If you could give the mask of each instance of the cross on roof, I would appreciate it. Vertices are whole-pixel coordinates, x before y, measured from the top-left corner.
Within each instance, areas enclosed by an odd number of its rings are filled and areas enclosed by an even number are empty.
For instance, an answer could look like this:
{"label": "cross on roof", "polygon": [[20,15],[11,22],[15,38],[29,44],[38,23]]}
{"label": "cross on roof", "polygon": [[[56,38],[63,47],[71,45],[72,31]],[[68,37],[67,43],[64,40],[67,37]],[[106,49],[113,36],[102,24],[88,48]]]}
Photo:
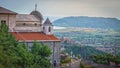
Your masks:
{"label": "cross on roof", "polygon": [[35,4],[35,12],[37,9],[37,4]]}

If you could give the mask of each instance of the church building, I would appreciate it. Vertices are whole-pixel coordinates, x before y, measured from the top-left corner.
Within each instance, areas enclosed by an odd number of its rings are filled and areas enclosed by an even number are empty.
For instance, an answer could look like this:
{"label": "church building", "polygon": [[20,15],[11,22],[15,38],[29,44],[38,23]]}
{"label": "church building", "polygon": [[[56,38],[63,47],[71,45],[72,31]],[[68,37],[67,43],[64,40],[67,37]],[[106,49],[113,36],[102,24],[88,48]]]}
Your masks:
{"label": "church building", "polygon": [[52,50],[51,60],[51,64],[54,64],[55,61],[57,66],[58,65],[59,67],[60,63],[60,41],[57,37],[53,35],[53,26],[48,17],[47,19],[46,19],[44,23],[41,22],[43,22],[43,18],[42,14],[38,11],[36,9],[29,14],[19,14],[15,12],[2,7],[0,7],[0,23],[2,22],[6,23],[6,24],[9,28],[9,32],[11,32],[20,43],[25,42],[27,44],[28,48],[31,48],[33,44],[34,41],[36,41],[40,43],[47,44]]}

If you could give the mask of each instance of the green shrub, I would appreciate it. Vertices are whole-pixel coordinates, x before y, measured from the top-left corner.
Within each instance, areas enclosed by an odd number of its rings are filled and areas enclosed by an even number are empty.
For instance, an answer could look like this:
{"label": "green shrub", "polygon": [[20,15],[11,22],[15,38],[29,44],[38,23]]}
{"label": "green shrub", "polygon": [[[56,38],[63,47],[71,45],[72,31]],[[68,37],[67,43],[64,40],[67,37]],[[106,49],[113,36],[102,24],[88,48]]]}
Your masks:
{"label": "green shrub", "polygon": [[68,57],[64,60],[60,60],[61,65],[63,63],[70,63],[71,62],[71,58]]}

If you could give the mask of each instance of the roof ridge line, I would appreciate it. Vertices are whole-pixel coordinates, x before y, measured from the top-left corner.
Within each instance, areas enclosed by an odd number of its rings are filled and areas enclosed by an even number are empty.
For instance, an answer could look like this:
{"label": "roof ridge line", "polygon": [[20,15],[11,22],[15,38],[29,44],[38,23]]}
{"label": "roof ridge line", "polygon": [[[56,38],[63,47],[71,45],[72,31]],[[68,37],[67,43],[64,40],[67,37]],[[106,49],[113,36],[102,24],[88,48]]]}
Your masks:
{"label": "roof ridge line", "polygon": [[18,31],[17,33],[17,31],[13,29],[13,31],[15,31],[17,35],[21,37],[21,38],[25,40],[25,38],[21,35],[20,35]]}

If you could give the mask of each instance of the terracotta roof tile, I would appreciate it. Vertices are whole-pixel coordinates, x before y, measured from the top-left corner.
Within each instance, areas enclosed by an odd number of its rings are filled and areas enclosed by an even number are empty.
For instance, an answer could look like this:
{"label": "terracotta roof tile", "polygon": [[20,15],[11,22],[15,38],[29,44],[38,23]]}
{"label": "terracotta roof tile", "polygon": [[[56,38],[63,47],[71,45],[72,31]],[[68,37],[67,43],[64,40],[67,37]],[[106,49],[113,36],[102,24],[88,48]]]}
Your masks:
{"label": "terracotta roof tile", "polygon": [[41,32],[21,32],[15,33],[17,32],[12,32],[12,33],[15,37],[17,40],[22,41],[36,41],[34,40],[39,41],[60,41],[58,38],[53,35],[47,35]]}

